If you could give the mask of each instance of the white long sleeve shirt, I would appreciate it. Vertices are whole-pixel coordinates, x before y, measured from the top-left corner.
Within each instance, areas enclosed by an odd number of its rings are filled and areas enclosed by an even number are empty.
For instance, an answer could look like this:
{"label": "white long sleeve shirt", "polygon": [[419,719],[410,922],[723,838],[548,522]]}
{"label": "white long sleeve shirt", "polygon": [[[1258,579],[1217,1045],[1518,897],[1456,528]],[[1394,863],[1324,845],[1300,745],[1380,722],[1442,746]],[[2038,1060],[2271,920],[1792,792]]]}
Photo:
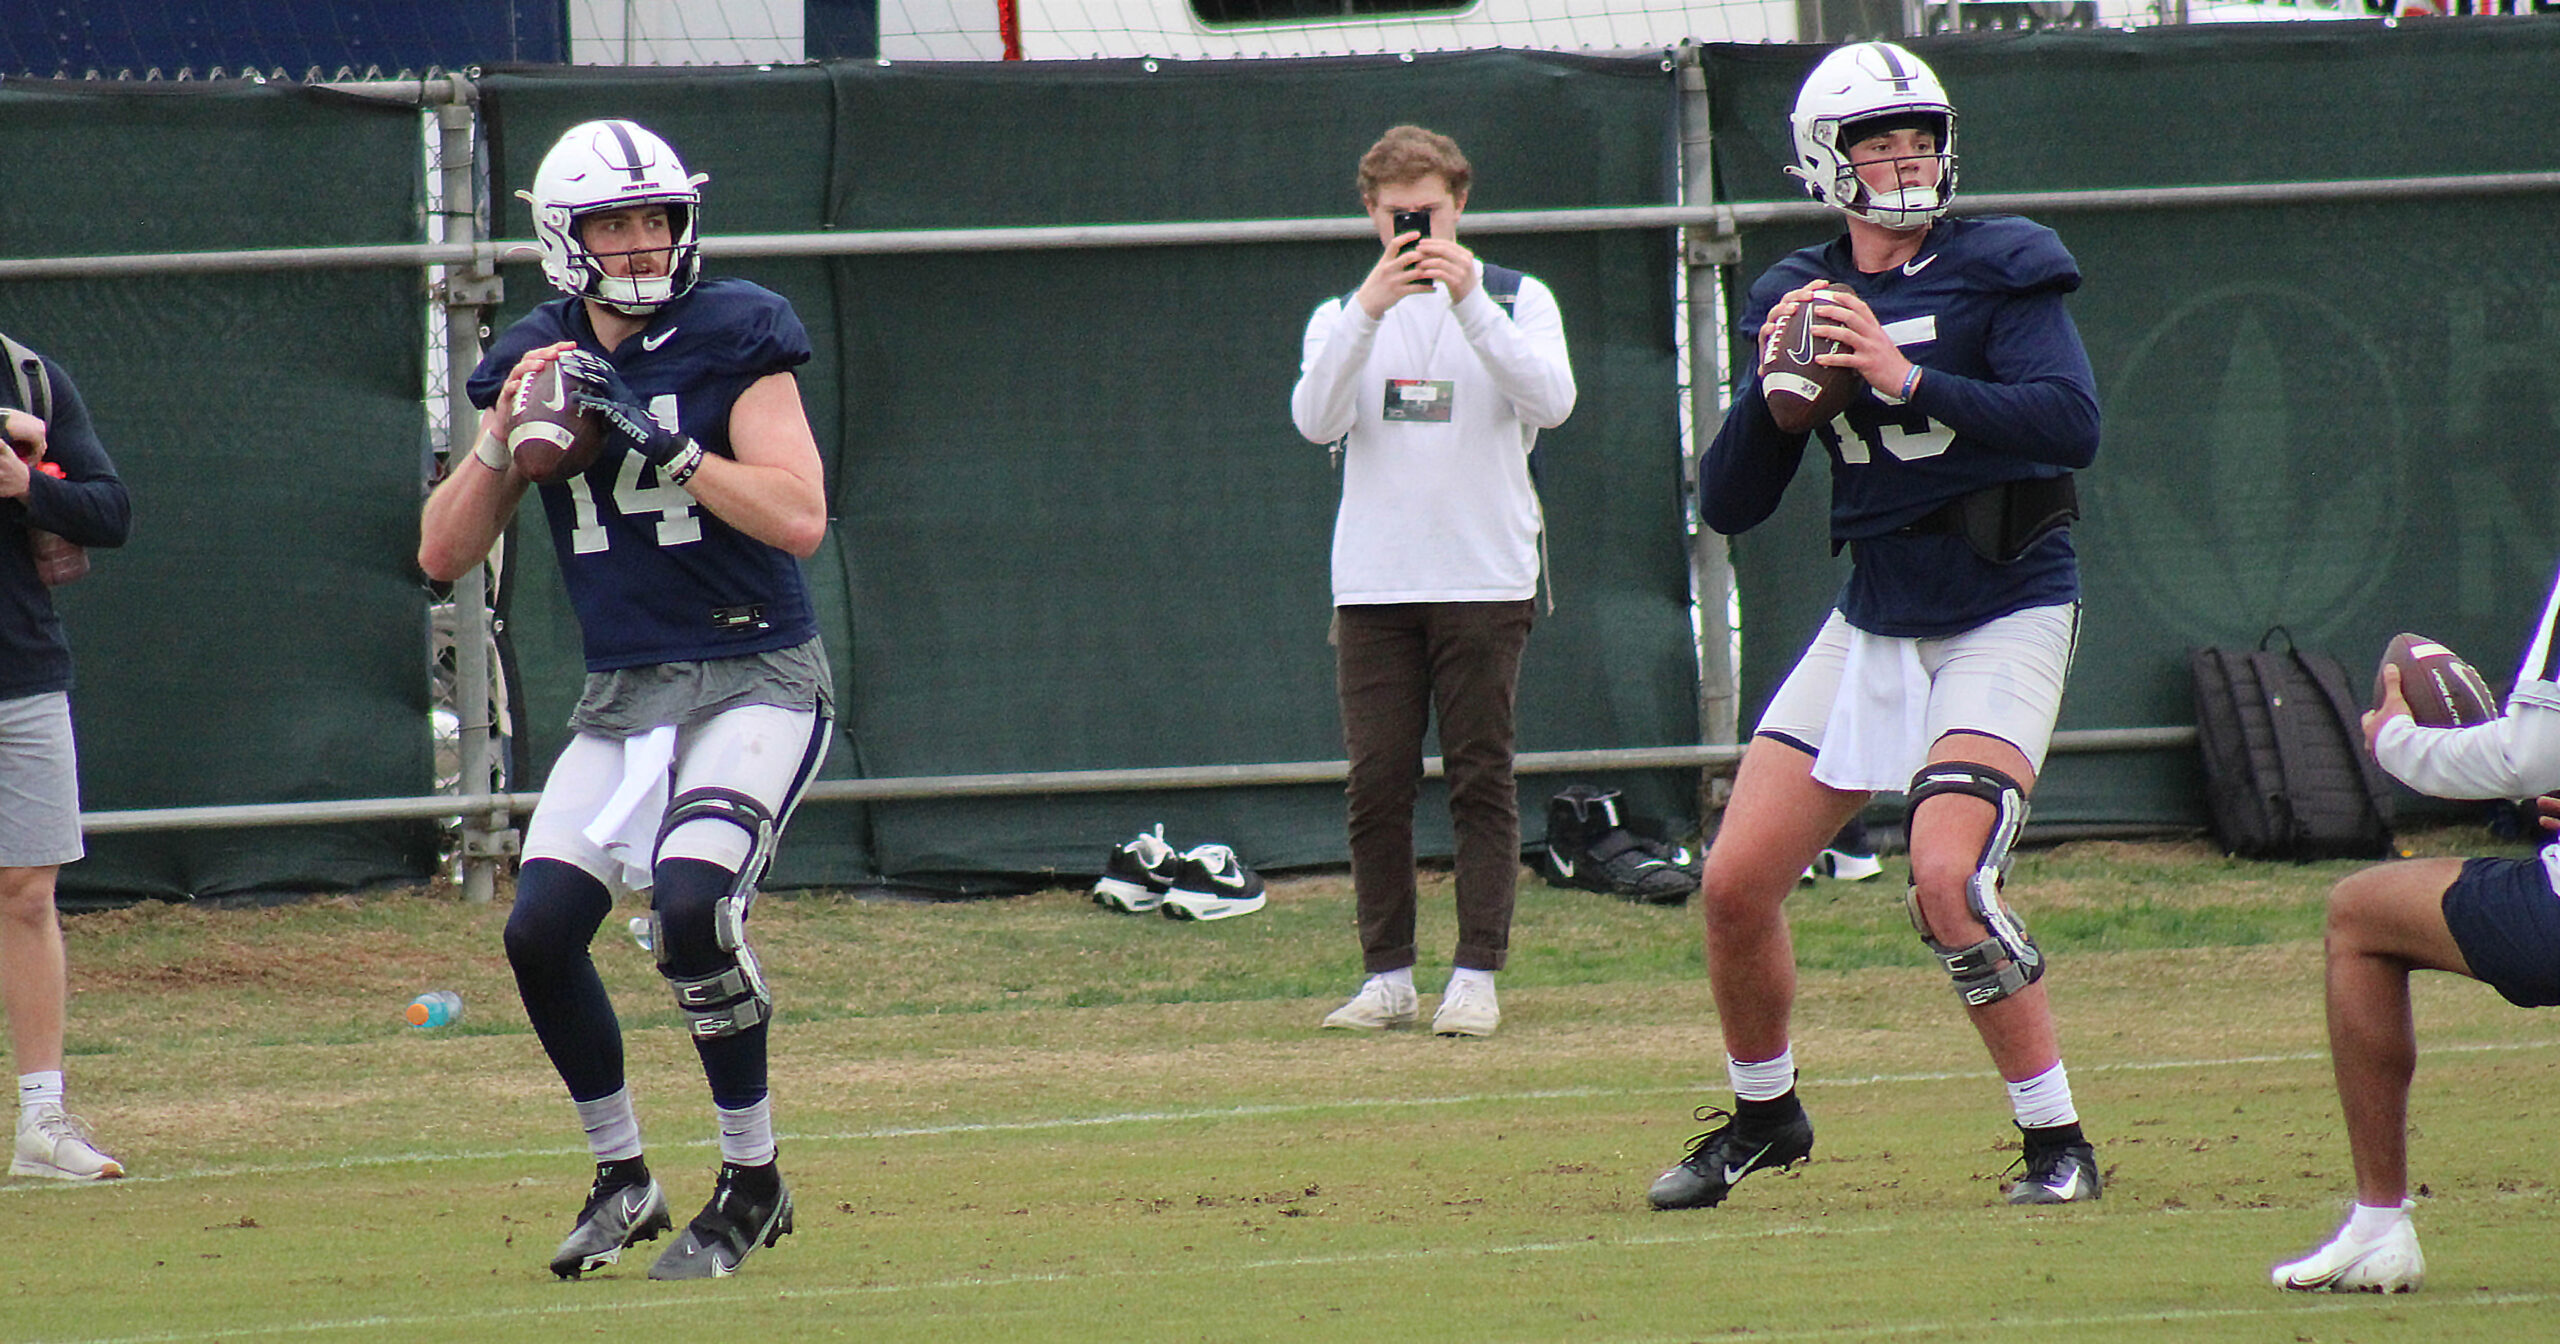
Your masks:
{"label": "white long sleeve shirt", "polygon": [[[1537,591],[1541,516],[1526,464],[1538,431],[1563,423],[1577,396],[1559,311],[1550,289],[1526,276],[1509,315],[1483,291],[1480,262],[1478,284],[1455,306],[1438,291],[1408,297],[1374,320],[1354,301],[1330,298],[1316,308],[1305,330],[1301,376],[1292,394],[1292,420],[1303,437],[1322,445],[1344,438],[1343,485],[1332,548],[1332,587],[1336,605],[1528,599]],[[1392,380],[1449,384],[1447,421],[1388,419]]]}

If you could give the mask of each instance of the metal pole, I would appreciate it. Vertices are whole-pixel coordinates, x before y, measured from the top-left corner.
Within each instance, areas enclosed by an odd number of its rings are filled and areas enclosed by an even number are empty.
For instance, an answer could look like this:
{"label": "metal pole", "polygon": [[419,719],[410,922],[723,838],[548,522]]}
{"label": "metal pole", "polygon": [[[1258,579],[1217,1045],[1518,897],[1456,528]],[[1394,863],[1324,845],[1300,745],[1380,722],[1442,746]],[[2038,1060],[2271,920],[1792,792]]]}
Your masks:
{"label": "metal pole", "polygon": [[[1739,262],[1738,234],[1709,224],[1688,226],[1682,233],[1686,285],[1689,404],[1686,474],[1695,486],[1699,453],[1722,417],[1723,361],[1722,268]],[[1691,559],[1694,614],[1699,660],[1698,711],[1703,743],[1728,746],[1739,742],[1737,683],[1732,615],[1733,573],[1725,539],[1699,523],[1693,505]],[[1678,54],[1683,206],[1696,207],[1712,200],[1710,116],[1701,49],[1685,43]],[[1701,818],[1721,805],[1722,777],[1712,774],[1701,781]]]}
{"label": "metal pole", "polygon": [[[453,583],[452,596],[460,770],[457,793],[468,796],[485,794],[490,787],[494,708],[491,693],[489,586],[491,567],[484,562]],[[498,300],[498,277],[475,264],[449,266],[438,293],[446,314],[447,470],[458,469],[476,430],[477,412],[468,399],[466,381],[480,359],[480,330],[486,306]],[[467,246],[477,242],[480,205],[475,148],[476,100],[466,79],[454,75],[454,97],[436,107],[445,242]],[[514,846],[507,811],[464,813],[461,829],[462,891],[468,903],[488,903],[493,899],[497,864]]]}

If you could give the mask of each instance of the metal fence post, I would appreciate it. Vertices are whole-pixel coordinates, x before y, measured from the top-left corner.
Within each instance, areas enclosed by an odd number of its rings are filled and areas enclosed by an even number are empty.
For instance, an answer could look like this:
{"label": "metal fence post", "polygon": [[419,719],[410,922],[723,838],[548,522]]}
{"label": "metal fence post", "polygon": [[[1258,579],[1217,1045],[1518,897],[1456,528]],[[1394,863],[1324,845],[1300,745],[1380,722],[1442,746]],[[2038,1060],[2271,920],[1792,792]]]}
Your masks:
{"label": "metal fence post", "polygon": [[[501,297],[493,260],[480,249],[481,188],[478,171],[476,91],[463,75],[451,75],[451,96],[436,105],[445,243],[472,246],[472,260],[449,265],[435,295],[446,313],[447,470],[460,462],[478,420],[465,386],[481,355],[480,333],[486,310]],[[471,796],[490,793],[494,710],[491,686],[489,593],[492,565],[484,562],[453,583],[456,714],[459,720],[459,794]],[[518,837],[504,808],[464,814],[461,821],[462,891],[467,902],[486,903],[493,900],[497,865],[515,850]]]}
{"label": "metal fence post", "polygon": [[[1699,657],[1698,709],[1702,741],[1710,746],[1739,743],[1738,690],[1734,655],[1733,576],[1725,538],[1702,525],[1696,512],[1697,458],[1721,421],[1723,382],[1722,268],[1739,263],[1739,239],[1729,217],[1720,212],[1712,223],[1687,225],[1682,232],[1687,318],[1689,457],[1685,472],[1692,486],[1691,531],[1692,588]],[[1681,136],[1681,204],[1692,209],[1712,203],[1710,115],[1701,48],[1685,42],[1677,56]],[[1721,806],[1728,778],[1712,770],[1701,780],[1701,820]]]}

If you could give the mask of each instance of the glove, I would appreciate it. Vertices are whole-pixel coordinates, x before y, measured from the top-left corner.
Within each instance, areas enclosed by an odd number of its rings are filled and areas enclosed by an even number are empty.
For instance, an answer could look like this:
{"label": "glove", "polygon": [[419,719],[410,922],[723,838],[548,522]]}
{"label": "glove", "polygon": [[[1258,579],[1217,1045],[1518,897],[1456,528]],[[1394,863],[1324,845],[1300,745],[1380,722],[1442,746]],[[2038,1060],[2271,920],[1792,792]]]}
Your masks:
{"label": "glove", "polygon": [[577,389],[574,396],[576,404],[601,416],[612,438],[662,469],[694,447],[690,439],[658,423],[608,361],[584,349],[565,352],[559,361],[563,373]]}

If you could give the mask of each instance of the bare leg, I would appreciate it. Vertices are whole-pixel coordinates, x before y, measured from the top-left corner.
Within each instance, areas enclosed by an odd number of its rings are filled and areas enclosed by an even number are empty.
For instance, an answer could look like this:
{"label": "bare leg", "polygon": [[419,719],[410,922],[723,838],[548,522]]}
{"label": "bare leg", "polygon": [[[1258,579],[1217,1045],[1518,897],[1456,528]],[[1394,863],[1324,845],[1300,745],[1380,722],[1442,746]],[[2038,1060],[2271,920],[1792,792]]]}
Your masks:
{"label": "bare leg", "polygon": [[2462,867],[2459,859],[2430,859],[2380,865],[2349,876],[2333,888],[2326,927],[2326,1005],[2333,1069],[2352,1152],[2359,1202],[2369,1207],[2394,1207],[2406,1197],[2406,1112],[2417,1051],[2408,990],[2409,971],[2421,967],[2472,974],[2444,920],[2441,900]]}
{"label": "bare leg", "polygon": [[1787,1049],[1797,974],[1783,904],[1807,865],[1869,795],[1832,789],[1811,778],[1812,757],[1782,741],[1756,737],[1746,749],[1731,800],[1706,859],[1701,898],[1707,963],[1727,1052],[1745,1062],[1772,1059]]}
{"label": "bare leg", "polygon": [[8,1012],[17,1073],[57,1070],[62,1066],[67,975],[64,948],[54,900],[58,866],[0,868],[0,998]]}

